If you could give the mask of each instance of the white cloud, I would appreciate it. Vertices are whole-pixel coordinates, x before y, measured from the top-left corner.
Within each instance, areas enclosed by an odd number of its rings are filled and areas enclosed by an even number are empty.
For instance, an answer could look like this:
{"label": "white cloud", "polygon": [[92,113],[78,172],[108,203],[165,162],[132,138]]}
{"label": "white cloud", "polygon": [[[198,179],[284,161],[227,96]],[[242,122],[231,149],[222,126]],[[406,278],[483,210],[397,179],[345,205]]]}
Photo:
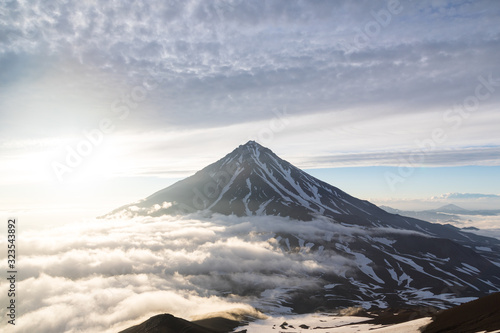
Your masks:
{"label": "white cloud", "polygon": [[[19,237],[20,246],[23,250],[23,258],[17,287],[20,294],[18,306],[24,310],[17,319],[17,332],[30,332],[36,327],[37,332],[113,332],[138,322],[158,313],[167,312],[185,318],[238,308],[248,312],[254,311],[252,306],[265,308],[274,305],[274,310],[288,311],[281,302],[289,290],[322,287],[325,283],[320,276],[335,274],[343,275],[356,269],[352,260],[332,250],[321,248],[313,243],[337,242],[348,244],[358,235],[364,236],[397,233],[402,231],[393,229],[371,229],[337,224],[328,219],[317,219],[306,223],[285,218],[265,216],[243,217],[217,215],[201,219],[196,215],[184,217],[172,217],[90,220],[86,222],[42,231],[25,231]],[[280,241],[281,237],[289,238],[288,242]],[[6,281],[0,281],[0,287],[5,287]],[[3,294],[0,302],[6,301]],[[293,248],[289,253],[288,244]]]}
{"label": "white cloud", "polygon": [[411,235],[429,238],[431,238],[432,237],[428,235],[417,231],[400,229],[393,228],[387,227],[378,227],[372,229],[372,232],[376,234],[376,233],[387,234],[394,234]]}
{"label": "white cloud", "polygon": [[[286,290],[322,286],[321,274],[341,274],[352,267],[352,261],[333,252],[322,256],[319,251],[310,251],[305,247],[291,253],[282,249],[283,245],[274,238],[277,233],[290,237],[292,245],[297,234],[311,242],[328,239],[342,235],[342,241],[347,243],[352,235],[370,232],[362,228],[350,228],[324,220],[317,220],[306,223],[278,217],[255,217],[215,216],[210,219],[200,219],[193,215],[186,217],[141,218],[114,220],[93,220],[43,231],[35,230],[23,232],[19,237],[20,246],[23,250],[23,258],[17,285],[19,293],[19,308],[23,309],[16,321],[17,332],[29,332],[36,328],[37,332],[113,332],[143,320],[154,314],[166,312],[185,318],[216,311],[223,311],[239,308],[249,312],[254,311],[251,305],[262,304],[256,297],[266,290],[273,291],[269,305],[285,296]],[[2,295],[0,301],[5,304],[7,295]],[[1,280],[0,287],[5,287],[7,282]]]}
{"label": "white cloud", "polygon": [[500,195],[492,194],[471,193],[458,193],[454,192],[456,193],[448,193],[435,197],[431,198],[434,199],[475,199],[494,198],[500,198]]}

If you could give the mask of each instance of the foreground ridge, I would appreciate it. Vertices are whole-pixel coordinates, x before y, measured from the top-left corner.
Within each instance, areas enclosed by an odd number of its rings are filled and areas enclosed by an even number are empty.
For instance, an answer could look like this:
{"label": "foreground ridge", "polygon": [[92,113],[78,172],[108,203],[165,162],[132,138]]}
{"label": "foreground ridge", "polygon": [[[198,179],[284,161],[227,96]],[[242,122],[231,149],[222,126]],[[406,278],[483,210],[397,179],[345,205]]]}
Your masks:
{"label": "foreground ridge", "polygon": [[[362,317],[356,320],[351,320],[351,324],[341,324],[343,328],[358,327],[357,331],[376,332],[381,324],[385,328],[399,328],[399,332],[410,328],[402,323],[413,323],[419,318],[424,325],[418,329],[423,333],[456,332],[472,333],[477,332],[490,332],[500,329],[500,293],[494,293],[473,301],[436,313],[414,312],[410,310],[388,309],[380,314],[362,312],[355,315]],[[211,318],[201,321],[190,322],[173,316],[169,314],[162,314],[153,317],[139,324],[118,333],[161,333],[180,332],[211,333],[233,332],[236,327],[248,324],[246,320],[240,322],[219,317]],[[280,327],[284,330],[298,327],[307,330],[312,327],[302,324],[293,326],[289,323],[296,322],[301,323],[305,320],[291,317],[280,320],[276,326],[282,323]],[[320,325],[332,316],[318,316],[316,320]],[[361,330],[360,325],[366,328]],[[240,331],[245,332],[244,327]],[[267,325],[272,326],[272,322]]]}
{"label": "foreground ridge", "polygon": [[441,312],[435,315],[432,322],[421,332],[425,333],[452,332],[474,332],[500,330],[500,293],[495,293]]}
{"label": "foreground ridge", "polygon": [[175,317],[170,314],[161,314],[152,317],[140,324],[121,331],[118,333],[176,333],[180,332],[201,333],[214,333],[218,332],[201,326],[183,319]]}

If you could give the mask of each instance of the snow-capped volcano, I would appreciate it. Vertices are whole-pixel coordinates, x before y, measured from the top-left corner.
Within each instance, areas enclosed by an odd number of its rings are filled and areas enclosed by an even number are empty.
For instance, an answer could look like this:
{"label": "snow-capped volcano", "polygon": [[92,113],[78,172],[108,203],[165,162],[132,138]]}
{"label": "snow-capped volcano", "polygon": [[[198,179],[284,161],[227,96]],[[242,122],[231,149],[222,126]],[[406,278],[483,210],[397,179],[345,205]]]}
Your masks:
{"label": "snow-capped volcano", "polygon": [[[267,240],[271,246],[280,248],[284,253],[297,254],[313,254],[317,260],[334,256],[345,257],[350,267],[339,267],[312,277],[322,282],[315,288],[304,290],[289,290],[286,299],[280,299],[296,311],[308,312],[320,307],[327,308],[360,304],[366,307],[375,306],[385,306],[452,304],[500,290],[500,241],[465,232],[451,226],[435,224],[420,220],[389,213],[370,203],[353,197],[337,188],[313,177],[280,158],[270,150],[250,140],[221,159],[189,177],[153,194],[142,201],[116,209],[112,214],[161,216],[205,211],[227,215],[257,217],[276,216],[311,225],[320,221],[326,226],[318,229],[315,235],[305,234],[299,229],[277,230],[271,233]],[[256,285],[254,293],[267,293]]]}
{"label": "snow-capped volcano", "polygon": [[[469,246],[478,242],[482,246],[500,246],[500,241],[464,232],[452,226],[435,224],[412,218],[389,213],[367,201],[358,199],[331,185],[319,180],[280,158],[270,150],[253,141],[249,141],[245,145],[241,145],[221,159],[197,172],[192,176],[178,182],[136,203],[119,208],[112,213],[125,212],[131,215],[146,215],[159,216],[167,214],[182,214],[205,210],[226,215],[246,216],[261,215],[270,215],[288,217],[299,220],[307,221],[320,216],[334,219],[338,223],[352,224],[367,227],[389,227],[420,232],[435,237],[444,237]],[[500,250],[498,255],[486,250],[483,254],[500,261]]]}
{"label": "snow-capped volcano", "polygon": [[190,177],[152,195],[137,206],[144,207],[152,207],[156,204],[164,205],[165,202],[172,205],[158,212],[162,214],[166,213],[189,212],[206,209],[215,212],[228,215],[233,214],[238,216],[267,215],[286,216],[302,220],[310,220],[315,216],[336,216],[366,213],[376,207],[366,202],[354,198],[342,191],[311,176],[278,157],[270,150],[250,140],[247,144],[240,146],[220,160],[208,166]]}

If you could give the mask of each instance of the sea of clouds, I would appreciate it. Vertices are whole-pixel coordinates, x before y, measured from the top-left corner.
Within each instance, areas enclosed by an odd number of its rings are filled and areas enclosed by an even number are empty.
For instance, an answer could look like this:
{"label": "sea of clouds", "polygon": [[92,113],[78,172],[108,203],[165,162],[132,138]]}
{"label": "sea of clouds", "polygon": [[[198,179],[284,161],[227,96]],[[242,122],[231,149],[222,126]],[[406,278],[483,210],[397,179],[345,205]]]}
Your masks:
{"label": "sea of clouds", "polygon": [[[319,243],[341,240],[347,243],[356,236],[398,233],[421,233],[389,228],[368,228],[340,225],[322,217],[306,223],[287,218],[268,216],[237,217],[214,214],[209,216],[199,213],[186,216],[141,217],[131,218],[116,216],[112,218],[87,220],[55,228],[25,230],[18,235],[17,258],[18,277],[16,283],[16,325],[8,327],[10,332],[116,332],[141,322],[156,314],[169,313],[182,318],[190,319],[211,313],[233,311],[258,317],[257,309],[267,314],[287,314],[292,310],[283,303],[289,291],[295,289],[322,288],[326,282],[320,276],[326,274],[342,274],[356,270],[355,263],[350,259],[324,249]],[[8,280],[1,279],[0,290],[8,290]],[[1,293],[0,304],[8,304],[7,293]],[[1,251],[0,260],[6,261],[6,251]],[[290,242],[280,241],[280,235],[290,238]],[[3,305],[1,313],[4,319],[8,311]],[[290,252],[289,243],[300,245]],[[0,247],[7,248],[6,240],[1,240]],[[8,324],[4,320],[0,330],[4,330]]]}
{"label": "sea of clouds", "polygon": [[[319,218],[306,223],[287,218],[268,216],[241,217],[217,215],[207,216],[200,213],[186,216],[139,217],[129,218],[118,216],[112,218],[87,220],[51,229],[27,230],[18,235],[17,257],[18,278],[16,282],[16,325],[8,327],[10,332],[116,332],[141,322],[156,314],[165,313],[188,319],[214,312],[236,311],[258,316],[256,309],[268,314],[287,314],[292,310],[283,303],[289,291],[295,289],[322,288],[326,282],[320,276],[327,274],[343,274],[357,269],[353,260],[321,247],[321,243],[339,240],[349,243],[350,239],[367,234],[375,237],[380,234],[401,233],[421,233],[389,228],[367,228],[342,225],[325,218]],[[7,293],[0,293],[0,304],[8,304]],[[1,279],[0,290],[8,290],[8,280]],[[6,239],[0,241],[0,248],[7,248]],[[6,261],[6,251],[1,251],[0,260]],[[280,241],[281,236],[290,238],[290,242]],[[4,320],[0,330],[4,330],[8,324]],[[289,243],[300,245],[290,250]]]}
{"label": "sea of clouds", "polygon": [[[268,312],[288,313],[291,309],[281,304],[286,292],[295,288],[315,288],[322,285],[321,274],[345,272],[353,265],[348,259],[334,253],[326,255],[321,251],[310,251],[310,242],[297,251],[288,251],[274,238],[277,233],[292,233],[305,238],[309,242],[331,239],[334,234],[350,237],[367,231],[361,228],[348,227],[320,219],[306,223],[278,217],[241,217],[216,215],[209,217],[191,215],[186,217],[160,217],[97,219],[44,230],[29,230],[18,235],[18,278],[16,286],[16,301],[17,315],[15,327],[9,327],[9,331],[22,332],[116,332],[160,313],[169,313],[187,319],[213,312],[222,312],[236,309],[254,315],[256,308]],[[1,293],[0,304],[8,304],[7,293]],[[0,290],[8,290],[7,279],[0,281]],[[0,260],[6,261],[5,252]],[[4,239],[0,247],[6,248]]]}

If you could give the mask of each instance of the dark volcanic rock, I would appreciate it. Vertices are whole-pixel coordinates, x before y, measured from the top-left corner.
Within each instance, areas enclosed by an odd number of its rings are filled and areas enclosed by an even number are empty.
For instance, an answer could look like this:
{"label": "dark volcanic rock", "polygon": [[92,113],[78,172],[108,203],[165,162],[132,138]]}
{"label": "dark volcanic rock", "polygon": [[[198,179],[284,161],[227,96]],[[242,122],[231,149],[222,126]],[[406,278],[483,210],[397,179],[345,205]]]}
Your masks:
{"label": "dark volcanic rock", "polygon": [[441,312],[433,318],[433,322],[428,325],[423,331],[423,333],[454,332],[469,333],[485,331],[489,332],[500,329],[500,293],[495,293]]}
{"label": "dark volcanic rock", "polygon": [[421,232],[434,237],[447,238],[466,246],[489,246],[491,251],[476,250],[486,256],[500,262],[500,240],[469,233],[452,226],[432,223],[413,218],[392,214],[367,201],[355,198],[339,189],[312,176],[280,158],[270,150],[253,141],[243,144],[220,160],[204,168],[193,175],[151,195],[142,201],[118,208],[109,214],[124,213],[130,215],[141,215],[159,216],[167,214],[181,214],[204,210],[227,215],[245,216],[258,215],[269,215],[287,217],[299,220],[309,221],[318,216],[332,218],[337,222],[372,227],[390,227]]}
{"label": "dark volcanic rock", "polygon": [[[310,312],[317,310],[351,306],[378,307],[427,306],[450,307],[457,303],[452,300],[456,297],[480,297],[500,289],[500,240],[466,232],[450,225],[436,224],[387,212],[369,202],[355,198],[335,187],[313,177],[278,157],[270,150],[254,142],[250,141],[197,173],[138,202],[115,210],[112,214],[160,216],[170,214],[181,214],[199,211],[240,216],[279,216],[308,223],[314,220],[320,220],[335,225],[335,231],[313,239],[292,230],[276,232],[272,243],[288,254],[317,253],[317,260],[326,257],[339,257],[346,258],[351,269],[346,270],[341,267],[332,267],[332,271],[309,277],[318,281],[316,289],[297,289],[289,291],[286,306],[290,306],[297,312]],[[264,291],[257,284],[249,290],[229,283],[225,288],[232,293],[244,296],[251,292],[257,297]],[[264,275],[272,273],[263,271],[258,273]]]}
{"label": "dark volcanic rock", "polygon": [[152,317],[140,324],[124,330],[118,333],[178,333],[182,332],[191,333],[217,333],[228,332],[231,330],[212,330],[195,323],[179,318],[173,316],[169,314],[161,314]]}

